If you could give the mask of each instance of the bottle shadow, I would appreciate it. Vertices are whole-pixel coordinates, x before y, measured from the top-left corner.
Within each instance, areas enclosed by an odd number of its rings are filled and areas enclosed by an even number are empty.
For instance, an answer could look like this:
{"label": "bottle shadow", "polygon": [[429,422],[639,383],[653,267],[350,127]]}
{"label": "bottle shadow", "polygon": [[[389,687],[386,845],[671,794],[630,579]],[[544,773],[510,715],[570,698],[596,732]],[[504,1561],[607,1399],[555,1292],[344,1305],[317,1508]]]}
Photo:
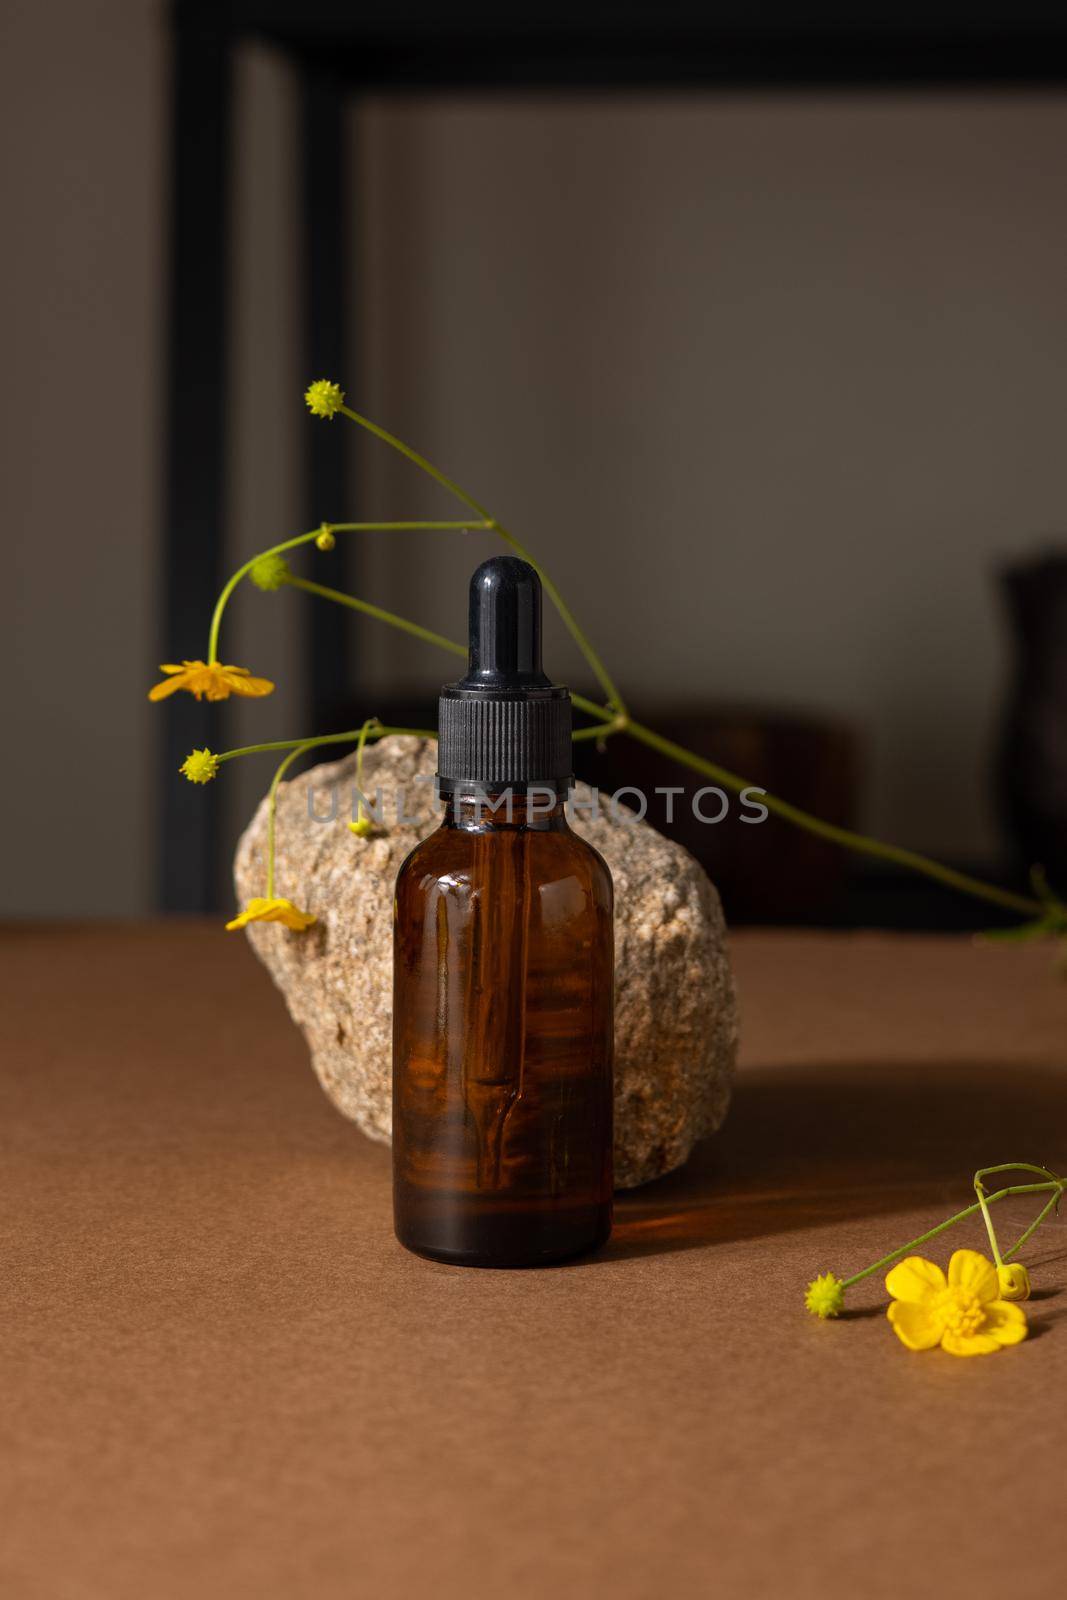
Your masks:
{"label": "bottle shadow", "polygon": [[[1012,1158],[1048,1164],[1056,1172],[1067,1162],[1067,1097],[1063,1075],[1048,1066],[937,1061],[936,1065],[892,1062],[754,1068],[739,1074],[728,1119],[720,1134],[700,1145],[684,1168],[644,1187],[617,1195],[614,1238],[597,1259],[609,1263],[656,1253],[697,1249],[851,1219],[929,1207],[940,1213],[968,1204],[971,1173],[979,1167]],[[1006,1204],[1020,1207],[1020,1231],[1035,1208],[1029,1199]]]}

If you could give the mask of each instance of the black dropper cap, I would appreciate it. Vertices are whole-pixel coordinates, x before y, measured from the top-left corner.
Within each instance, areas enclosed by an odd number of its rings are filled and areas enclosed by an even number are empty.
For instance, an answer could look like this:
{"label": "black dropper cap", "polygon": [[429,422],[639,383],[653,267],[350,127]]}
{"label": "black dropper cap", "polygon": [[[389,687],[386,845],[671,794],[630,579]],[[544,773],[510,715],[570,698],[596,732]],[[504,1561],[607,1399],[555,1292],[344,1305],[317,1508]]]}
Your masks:
{"label": "black dropper cap", "polygon": [[466,785],[483,788],[550,786],[565,792],[571,781],[571,707],[568,689],[553,684],[543,671],[541,650],[542,590],[538,573],[529,563],[512,556],[498,556],[483,563],[471,577],[469,595],[469,670],[461,680],[443,688],[439,702],[439,784],[445,793]]}

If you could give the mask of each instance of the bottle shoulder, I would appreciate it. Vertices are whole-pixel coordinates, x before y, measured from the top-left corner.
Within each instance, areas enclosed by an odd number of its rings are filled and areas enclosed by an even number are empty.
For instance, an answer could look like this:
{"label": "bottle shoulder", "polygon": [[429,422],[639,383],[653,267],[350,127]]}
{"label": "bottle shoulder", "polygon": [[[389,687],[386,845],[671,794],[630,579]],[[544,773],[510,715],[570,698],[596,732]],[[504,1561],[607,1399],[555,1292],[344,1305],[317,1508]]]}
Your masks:
{"label": "bottle shoulder", "polygon": [[397,888],[417,885],[429,890],[437,883],[464,884],[475,889],[493,872],[493,863],[521,848],[530,882],[543,885],[577,877],[594,900],[610,906],[613,895],[611,874],[602,856],[588,842],[569,829],[557,831],[531,829],[519,831],[480,832],[441,826],[415,846],[399,868]]}
{"label": "bottle shoulder", "polygon": [[605,878],[610,888],[614,888],[610,869],[604,857],[591,843],[575,832],[571,832],[570,837],[579,848],[583,855],[592,864],[592,868]]}

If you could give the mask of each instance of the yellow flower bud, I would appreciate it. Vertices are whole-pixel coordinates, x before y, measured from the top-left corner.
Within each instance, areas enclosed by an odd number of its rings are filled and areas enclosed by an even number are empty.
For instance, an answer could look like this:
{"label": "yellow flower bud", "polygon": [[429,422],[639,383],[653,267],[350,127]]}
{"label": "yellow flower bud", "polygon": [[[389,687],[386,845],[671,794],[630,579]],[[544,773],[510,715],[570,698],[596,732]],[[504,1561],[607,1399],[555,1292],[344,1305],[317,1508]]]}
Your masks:
{"label": "yellow flower bud", "polygon": [[313,415],[330,420],[344,403],[344,394],[339,385],[327,380],[319,380],[312,383],[305,392],[305,401]]}
{"label": "yellow flower bud", "polygon": [[219,764],[219,757],[206,748],[192,751],[179,770],[191,783],[206,784],[216,776]]}
{"label": "yellow flower bud", "polygon": [[1027,1269],[1023,1264],[1016,1262],[1001,1265],[997,1270],[1000,1298],[1007,1301],[1019,1301],[1029,1299],[1031,1292],[1031,1285]]}
{"label": "yellow flower bud", "polygon": [[356,821],[350,821],[347,825],[350,831],[356,836],[362,838],[369,836],[372,830],[372,823],[367,817],[361,817]]}
{"label": "yellow flower bud", "polygon": [[840,1281],[830,1272],[816,1278],[809,1284],[805,1297],[805,1305],[812,1314],[821,1319],[833,1318],[839,1315],[844,1305],[844,1290]]}
{"label": "yellow flower bud", "polygon": [[335,537],[328,524],[324,523],[321,530],[314,541],[317,549],[324,552],[328,552],[334,548],[336,543]]}

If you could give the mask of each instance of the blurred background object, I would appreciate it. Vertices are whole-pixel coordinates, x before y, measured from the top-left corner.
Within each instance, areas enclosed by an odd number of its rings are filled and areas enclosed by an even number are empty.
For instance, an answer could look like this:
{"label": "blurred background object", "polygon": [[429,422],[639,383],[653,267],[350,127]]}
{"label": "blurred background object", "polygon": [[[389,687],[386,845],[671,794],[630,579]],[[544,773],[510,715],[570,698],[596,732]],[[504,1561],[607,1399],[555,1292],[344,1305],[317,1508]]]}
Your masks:
{"label": "blurred background object", "polygon": [[[748,804],[649,748],[613,738],[599,755],[584,743],[576,747],[577,772],[612,795],[632,785],[648,798],[647,820],[686,847],[699,860],[720,891],[729,921],[790,924],[827,923],[847,918],[852,865],[845,852],[770,815],[757,822],[756,796]],[[713,761],[828,822],[848,827],[856,823],[859,782],[857,740],[852,730],[829,719],[789,715],[774,707],[680,709],[669,704],[640,707],[640,719],[670,740]],[[622,793],[619,802],[639,810],[637,798]],[[669,805],[664,790],[680,789]]]}
{"label": "blurred background object", "polygon": [[[218,585],[248,553],[324,519],[453,515],[440,494],[344,422],[313,423],[299,398],[310,377],[337,377],[356,405],[417,445],[510,522],[555,576],[645,721],[802,805],[994,878],[1021,870],[1001,831],[992,768],[1009,656],[989,576],[1064,532],[1060,397],[1066,353],[1067,18],[1036,4],[962,21],[947,7],[812,8],[786,21],[691,4],[356,7],[324,0],[160,4],[158,0],[9,0],[3,20],[7,469],[0,492],[9,548],[2,624],[10,749],[20,760],[3,793],[10,854],[1,909],[13,915],[124,915],[228,906],[231,848],[271,769],[251,761],[205,793],[175,773],[185,752],[349,725],[405,702],[425,721],[450,660],[295,593],[241,594],[227,623],[225,655],[279,681],[271,701],[220,707],[143,700],[159,661],[201,655]],[[682,836],[722,885],[733,919],[985,926],[984,909],[829,850],[775,822],[748,829],[732,820]],[[468,573],[493,546],[486,535],[342,539],[314,575],[460,637]],[[620,741],[581,754],[585,775],[607,785],[688,779]],[[1013,764],[1011,826],[1023,859],[1035,848],[1034,795]],[[581,665],[559,627],[547,639],[553,673],[581,677]],[[1019,677],[1011,726],[1024,727],[1036,667]],[[1063,811],[1042,820],[1049,858],[1063,838]]]}
{"label": "blurred background object", "polygon": [[1039,864],[1053,885],[1067,885],[1067,555],[1049,555],[1014,565],[1003,573],[1002,580],[1014,648],[1012,691],[1005,718],[1000,775],[1004,814],[1018,870]]}

